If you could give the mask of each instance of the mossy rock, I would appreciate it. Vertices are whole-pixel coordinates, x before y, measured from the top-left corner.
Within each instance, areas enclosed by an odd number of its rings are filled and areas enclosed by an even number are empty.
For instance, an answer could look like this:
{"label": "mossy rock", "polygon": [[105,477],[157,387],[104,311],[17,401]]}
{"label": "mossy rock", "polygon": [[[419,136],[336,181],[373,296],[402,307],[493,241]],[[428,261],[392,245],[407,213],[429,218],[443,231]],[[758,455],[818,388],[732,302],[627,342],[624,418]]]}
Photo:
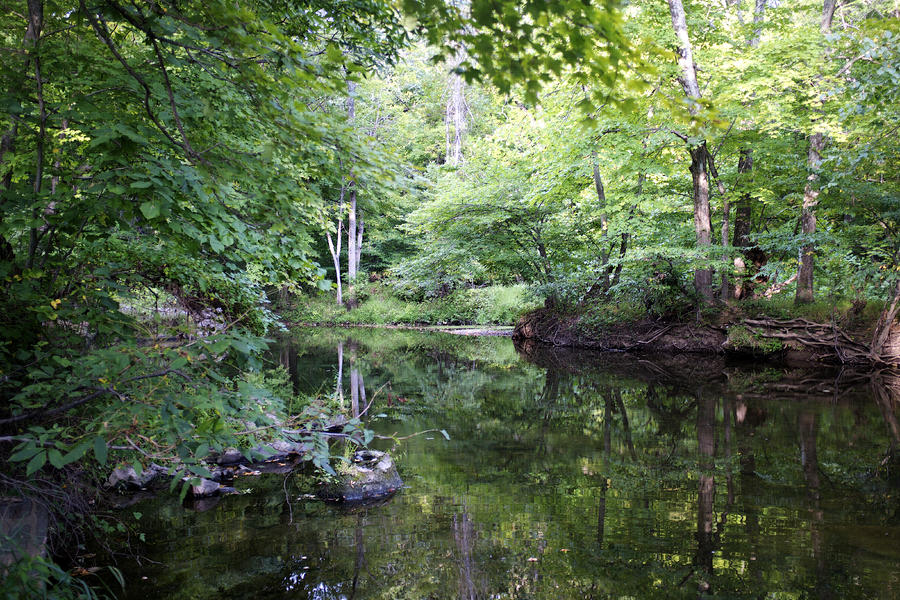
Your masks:
{"label": "mossy rock", "polygon": [[404,485],[390,455],[384,452],[372,450],[361,450],[354,454],[349,464],[341,469],[336,480],[326,484],[318,493],[325,501],[351,503],[372,502],[387,498]]}

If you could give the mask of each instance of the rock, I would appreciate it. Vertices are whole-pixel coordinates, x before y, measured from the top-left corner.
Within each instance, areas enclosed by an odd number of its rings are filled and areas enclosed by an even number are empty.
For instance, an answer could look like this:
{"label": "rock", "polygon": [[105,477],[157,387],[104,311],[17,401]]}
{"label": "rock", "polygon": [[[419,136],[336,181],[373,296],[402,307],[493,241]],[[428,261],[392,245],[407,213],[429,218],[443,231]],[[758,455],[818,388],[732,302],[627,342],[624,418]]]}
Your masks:
{"label": "rock", "polygon": [[199,483],[191,485],[189,492],[193,498],[201,498],[211,496],[219,493],[222,487],[219,483],[206,479],[200,479]]}
{"label": "rock", "polygon": [[263,460],[273,460],[286,457],[291,454],[300,454],[306,451],[308,446],[300,443],[282,440],[278,440],[269,444],[255,447],[252,452],[263,457]]}
{"label": "rock", "polygon": [[218,457],[216,461],[217,465],[233,465],[244,461],[245,459],[242,453],[238,450],[233,448],[229,448]]}
{"label": "rock", "polygon": [[160,476],[168,474],[168,470],[161,466],[152,463],[151,465],[143,469],[139,476],[133,466],[119,467],[113,470],[106,483],[107,487],[115,488],[138,489],[145,488]]}
{"label": "rock", "polygon": [[276,453],[281,454],[288,454],[297,452],[297,444],[291,442],[279,440],[274,442],[270,445],[272,449],[274,449]]}
{"label": "rock", "polygon": [[376,501],[390,496],[404,485],[390,455],[384,452],[369,450],[362,450],[355,453],[349,465],[341,469],[339,481],[325,486],[319,493],[322,498],[330,501],[355,503]]}

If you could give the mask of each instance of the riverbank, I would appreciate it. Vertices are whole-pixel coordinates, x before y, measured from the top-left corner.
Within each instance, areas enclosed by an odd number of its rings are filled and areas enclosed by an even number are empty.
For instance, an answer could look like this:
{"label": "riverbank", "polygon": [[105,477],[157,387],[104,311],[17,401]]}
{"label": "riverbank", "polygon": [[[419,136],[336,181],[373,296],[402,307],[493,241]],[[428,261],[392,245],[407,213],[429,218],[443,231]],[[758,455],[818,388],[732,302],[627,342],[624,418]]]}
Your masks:
{"label": "riverbank", "polygon": [[375,324],[355,323],[342,323],[336,324],[328,323],[284,322],[288,328],[301,327],[321,327],[325,328],[366,329],[404,330],[413,331],[446,333],[469,336],[489,336],[512,337],[514,330],[514,325],[500,325],[477,327],[466,325],[451,326],[437,325],[418,325],[398,323]]}
{"label": "riverbank", "polygon": [[512,327],[520,316],[539,307],[542,302],[533,296],[525,285],[495,286],[458,289],[439,297],[415,298],[403,297],[386,284],[379,282],[368,282],[356,286],[347,292],[342,305],[337,304],[335,297],[331,293],[308,294],[292,298],[289,305],[278,310],[285,322],[300,325],[331,326],[375,326],[420,327],[437,326],[445,328],[464,326],[471,328],[502,326]]}
{"label": "riverbank", "polygon": [[[644,319],[627,322],[598,323],[589,321],[584,314],[568,314],[545,308],[532,311],[518,320],[513,333],[513,339],[519,341],[527,340],[555,346],[590,349],[598,351],[670,354],[743,355],[801,365],[816,364],[849,365],[900,365],[900,325],[893,321],[884,327],[880,321],[849,315],[833,319],[829,322],[817,322],[804,317],[771,316],[731,311],[718,312],[714,318],[685,320]],[[876,347],[875,342],[879,328],[884,328],[884,340]]]}

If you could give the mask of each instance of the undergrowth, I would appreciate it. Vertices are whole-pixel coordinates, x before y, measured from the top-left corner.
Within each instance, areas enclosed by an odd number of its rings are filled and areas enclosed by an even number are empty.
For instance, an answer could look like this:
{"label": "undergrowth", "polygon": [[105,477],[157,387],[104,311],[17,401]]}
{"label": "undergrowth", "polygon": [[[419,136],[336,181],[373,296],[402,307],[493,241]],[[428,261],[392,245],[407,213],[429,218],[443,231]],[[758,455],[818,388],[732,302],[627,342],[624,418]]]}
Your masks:
{"label": "undergrowth", "polygon": [[407,300],[396,296],[391,289],[381,283],[369,283],[358,286],[349,296],[349,304],[356,303],[355,309],[337,305],[333,294],[306,295],[294,299],[293,305],[282,312],[286,321],[325,324],[366,324],[379,325],[396,324],[419,325],[512,325],[523,314],[538,307],[540,303],[524,285],[498,286],[457,290],[441,298],[431,298],[420,301]]}

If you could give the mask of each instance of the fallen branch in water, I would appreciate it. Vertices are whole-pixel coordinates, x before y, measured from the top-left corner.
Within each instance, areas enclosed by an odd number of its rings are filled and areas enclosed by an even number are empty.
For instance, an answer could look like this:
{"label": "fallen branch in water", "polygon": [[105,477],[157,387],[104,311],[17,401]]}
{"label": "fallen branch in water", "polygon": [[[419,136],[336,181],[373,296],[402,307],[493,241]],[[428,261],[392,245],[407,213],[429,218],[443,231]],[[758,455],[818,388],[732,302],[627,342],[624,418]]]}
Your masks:
{"label": "fallen branch in water", "polygon": [[378,439],[388,439],[396,441],[401,441],[409,439],[428,433],[441,433],[447,440],[451,439],[444,429],[430,429],[411,434],[406,436],[397,437],[397,432],[391,435],[386,436],[380,435],[373,436]]}

